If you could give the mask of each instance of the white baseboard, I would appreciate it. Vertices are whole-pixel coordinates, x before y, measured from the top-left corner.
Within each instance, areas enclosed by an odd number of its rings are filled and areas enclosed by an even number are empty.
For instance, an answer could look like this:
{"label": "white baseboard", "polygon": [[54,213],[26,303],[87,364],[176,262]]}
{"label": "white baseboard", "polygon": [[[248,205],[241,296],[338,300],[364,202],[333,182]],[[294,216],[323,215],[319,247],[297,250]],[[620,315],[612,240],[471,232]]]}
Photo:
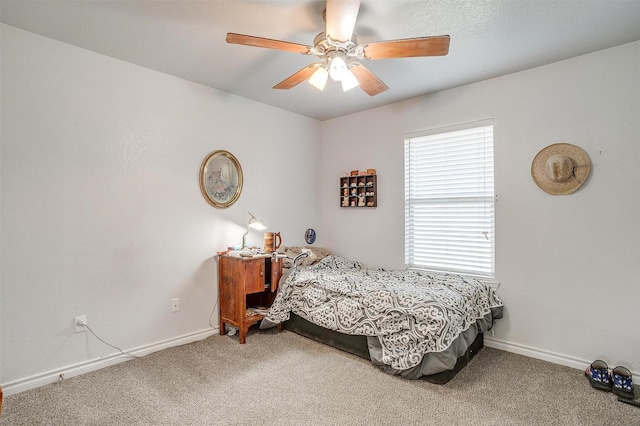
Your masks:
{"label": "white baseboard", "polygon": [[[556,364],[562,365],[584,371],[586,367],[590,365],[595,360],[586,360],[547,351],[527,346],[509,342],[491,337],[485,334],[484,339],[484,346],[498,349],[532,358],[538,359]],[[640,375],[638,372],[632,372],[632,375],[636,376]]]}
{"label": "white baseboard", "polygon": [[[4,396],[8,396],[45,385],[100,369],[133,359],[129,356],[117,353],[79,363],[13,381],[2,385]],[[551,352],[494,338],[485,334],[484,339],[485,346],[573,368],[583,371],[594,360],[585,360]],[[163,341],[131,349],[125,352],[138,356],[144,356],[162,350],[201,340],[219,332],[219,328],[203,330]],[[635,376],[640,376],[640,372],[631,372]]]}
{"label": "white baseboard", "polygon": [[[100,369],[126,361],[133,359],[131,356],[126,355],[117,353],[78,363],[13,381],[2,385],[3,392],[4,396],[8,396],[45,385]],[[210,328],[132,349],[124,352],[137,356],[144,356],[161,350],[170,348],[205,339],[220,330],[216,328],[214,329]]]}

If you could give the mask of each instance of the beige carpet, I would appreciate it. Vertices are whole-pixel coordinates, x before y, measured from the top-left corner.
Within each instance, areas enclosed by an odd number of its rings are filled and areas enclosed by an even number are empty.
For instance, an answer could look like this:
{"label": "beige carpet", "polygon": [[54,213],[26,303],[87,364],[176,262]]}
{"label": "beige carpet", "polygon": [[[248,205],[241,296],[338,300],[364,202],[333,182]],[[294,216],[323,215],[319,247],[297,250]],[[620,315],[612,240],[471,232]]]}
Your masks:
{"label": "beige carpet", "polygon": [[258,332],[250,335],[245,345],[238,345],[236,337],[214,336],[203,341],[166,350],[47,386],[6,397],[2,416],[3,425],[372,425],[640,425],[640,409],[617,401],[613,394],[592,389],[580,371],[485,347],[452,381],[445,385],[435,385],[421,380],[411,381],[384,374],[367,361],[285,331],[280,333]]}

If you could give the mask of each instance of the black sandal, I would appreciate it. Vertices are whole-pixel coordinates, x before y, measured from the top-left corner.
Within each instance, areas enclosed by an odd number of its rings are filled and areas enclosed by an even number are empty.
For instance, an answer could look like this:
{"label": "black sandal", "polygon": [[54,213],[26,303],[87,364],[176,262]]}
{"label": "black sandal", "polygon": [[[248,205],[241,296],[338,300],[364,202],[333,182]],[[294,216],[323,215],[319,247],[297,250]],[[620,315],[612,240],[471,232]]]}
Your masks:
{"label": "black sandal", "polygon": [[612,386],[609,374],[608,365],[604,361],[600,360],[596,360],[586,369],[585,374],[593,388],[604,391],[612,391]]}
{"label": "black sandal", "polygon": [[632,374],[626,367],[618,366],[613,369],[611,376],[611,380],[613,383],[612,392],[618,396],[626,398],[633,399],[634,397],[634,388],[632,380]]}

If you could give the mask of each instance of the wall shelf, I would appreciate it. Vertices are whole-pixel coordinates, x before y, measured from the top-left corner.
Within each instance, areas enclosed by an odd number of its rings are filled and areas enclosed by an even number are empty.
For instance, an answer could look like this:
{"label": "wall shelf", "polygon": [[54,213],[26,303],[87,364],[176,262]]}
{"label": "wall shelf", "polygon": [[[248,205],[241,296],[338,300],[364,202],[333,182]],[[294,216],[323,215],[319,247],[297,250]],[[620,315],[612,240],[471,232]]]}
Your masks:
{"label": "wall shelf", "polygon": [[350,208],[367,207],[372,208],[377,207],[377,175],[373,174],[367,174],[363,175],[357,175],[340,177],[340,207]]}

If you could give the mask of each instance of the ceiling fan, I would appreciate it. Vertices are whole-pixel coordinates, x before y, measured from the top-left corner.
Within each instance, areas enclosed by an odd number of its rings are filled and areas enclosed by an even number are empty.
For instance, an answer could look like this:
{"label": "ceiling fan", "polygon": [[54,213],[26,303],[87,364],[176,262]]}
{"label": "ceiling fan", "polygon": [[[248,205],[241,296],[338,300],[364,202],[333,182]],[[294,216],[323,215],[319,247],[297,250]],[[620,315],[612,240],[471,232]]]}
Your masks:
{"label": "ceiling fan", "polygon": [[447,55],[450,39],[449,35],[392,40],[362,44],[358,44],[357,36],[353,32],[361,0],[327,0],[323,16],[326,23],[326,30],[315,37],[313,46],[235,33],[227,33],[226,42],[236,44],[280,50],[317,56],[321,61],[309,65],[274,86],[274,89],[290,89],[306,80],[316,88],[323,90],[329,77],[341,83],[344,92],[359,85],[369,96],[374,96],[388,89],[386,85],[358,61],[409,57],[442,56]]}

